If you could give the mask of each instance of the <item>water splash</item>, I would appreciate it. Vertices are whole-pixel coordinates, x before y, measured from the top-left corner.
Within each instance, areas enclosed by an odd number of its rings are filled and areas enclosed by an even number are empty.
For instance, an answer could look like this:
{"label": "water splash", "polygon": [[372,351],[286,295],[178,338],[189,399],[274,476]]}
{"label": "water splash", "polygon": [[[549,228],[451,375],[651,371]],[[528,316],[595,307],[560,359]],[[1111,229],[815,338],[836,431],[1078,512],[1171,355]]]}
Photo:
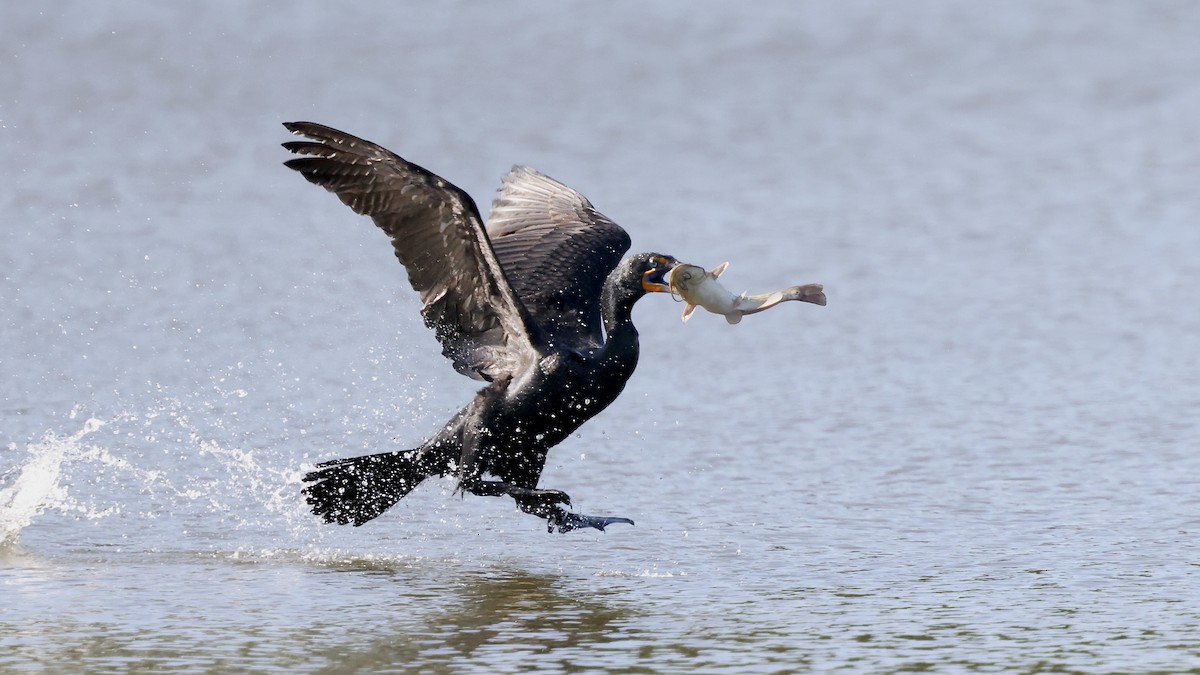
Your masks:
{"label": "water splash", "polygon": [[[9,475],[16,474],[15,481],[0,490],[0,547],[8,546],[16,542],[21,531],[32,523],[34,518],[49,508],[68,510],[77,508],[61,478],[65,464],[87,458],[102,458],[119,462],[98,448],[84,443],[83,439],[100,429],[106,422],[90,417],[78,432],[67,437],[48,432],[40,442],[31,444],[26,448],[30,458],[24,463],[9,471],[4,477],[6,483]],[[16,450],[16,444],[10,444],[9,449]]]}
{"label": "water splash", "polygon": [[[441,409],[424,409],[425,389],[404,405],[367,406],[335,397],[321,405],[302,405],[291,399],[252,395],[234,371],[215,374],[213,385],[179,393],[156,383],[138,402],[110,403],[108,409],[72,409],[63,424],[51,428],[38,439],[0,449],[0,546],[65,546],[106,556],[115,553],[230,555],[237,559],[301,558],[316,562],[391,555],[397,550],[412,551],[413,539],[459,539],[460,518],[503,518],[493,504],[462,504],[449,498],[454,483],[433,481],[388,517],[405,519],[405,526],[391,529],[383,519],[365,537],[362,530],[327,525],[309,511],[300,490],[305,467],[333,455],[348,455],[379,451],[379,442],[403,443],[395,438],[395,420],[412,414],[437,415]],[[337,416],[347,405],[359,413]],[[83,530],[71,523],[91,525]]]}
{"label": "water splash", "polygon": [[[54,512],[82,520],[96,520],[117,516],[121,519],[96,535],[97,542],[138,537],[149,550],[172,548],[184,537],[195,542],[206,531],[260,531],[299,521],[302,508],[298,494],[300,471],[293,468],[276,468],[252,450],[226,446],[203,436],[189,420],[183,405],[174,400],[139,413],[123,413],[106,420],[89,416],[75,433],[46,432],[41,440],[27,444],[24,457],[0,476],[0,548],[17,544],[22,532],[44,514]],[[8,449],[16,453],[19,446],[10,443]],[[79,410],[73,410],[68,419],[76,419]],[[96,439],[102,428],[104,440]]]}

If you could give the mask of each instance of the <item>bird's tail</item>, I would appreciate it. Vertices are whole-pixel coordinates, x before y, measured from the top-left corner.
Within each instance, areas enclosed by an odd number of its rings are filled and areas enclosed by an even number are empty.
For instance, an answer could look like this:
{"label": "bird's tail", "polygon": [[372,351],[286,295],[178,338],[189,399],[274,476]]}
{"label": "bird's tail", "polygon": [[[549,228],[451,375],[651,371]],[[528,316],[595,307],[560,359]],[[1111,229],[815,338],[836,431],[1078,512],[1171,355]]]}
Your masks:
{"label": "bird's tail", "polygon": [[426,478],[440,472],[423,463],[425,453],[420,450],[406,450],[322,462],[302,478],[307,485],[302,490],[314,514],[331,523],[360,525],[377,517],[400,500]]}

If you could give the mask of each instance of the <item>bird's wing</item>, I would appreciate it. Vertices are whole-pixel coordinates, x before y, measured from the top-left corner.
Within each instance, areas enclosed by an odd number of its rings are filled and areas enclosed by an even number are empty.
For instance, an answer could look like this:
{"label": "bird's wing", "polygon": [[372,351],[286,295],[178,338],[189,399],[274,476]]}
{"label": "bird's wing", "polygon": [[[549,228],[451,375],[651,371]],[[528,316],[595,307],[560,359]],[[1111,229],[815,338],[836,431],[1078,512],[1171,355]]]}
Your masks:
{"label": "bird's wing", "polygon": [[398,259],[406,269],[412,287],[421,295],[424,322],[434,330],[446,354],[458,371],[477,379],[493,380],[527,367],[543,342],[542,333],[510,285],[488,239],[475,203],[465,192],[441,178],[378,145],[317,123],[297,122],[283,125],[292,133],[312,139],[285,143],[284,147],[300,156],[284,163],[311,182],[328,189],[359,214],[367,215],[390,236]]}
{"label": "bird's wing", "polygon": [[486,228],[496,254],[516,293],[551,341],[570,348],[597,346],[602,342],[601,295],[606,278],[630,246],[630,238],[622,228],[596,210],[588,200],[576,191],[528,167],[516,166],[503,177],[499,193],[493,202]]}

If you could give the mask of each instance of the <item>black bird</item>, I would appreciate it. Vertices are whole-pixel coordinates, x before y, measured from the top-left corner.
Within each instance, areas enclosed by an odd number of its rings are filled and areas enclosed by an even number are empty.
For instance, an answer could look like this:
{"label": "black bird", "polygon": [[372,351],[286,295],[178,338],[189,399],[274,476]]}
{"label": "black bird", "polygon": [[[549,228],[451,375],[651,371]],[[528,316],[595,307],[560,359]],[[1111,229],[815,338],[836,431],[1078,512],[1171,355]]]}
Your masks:
{"label": "black bird", "polygon": [[304,492],[314,513],[333,523],[361,525],[383,513],[430,475],[455,475],[461,490],[482,496],[511,496],[521,510],[546,519],[549,532],[634,522],[626,518],[582,515],[565,510],[571,499],[560,490],[536,488],[549,450],[616,400],[636,366],[639,353],[638,333],[630,318],[633,305],[648,292],[669,292],[666,276],[679,262],[669,255],[646,253],[620,259],[630,246],[629,235],[576,191],[532,169],[518,166],[504,176],[486,228],[472,198],[454,185],[378,145],[320,124],[299,122],[283,125],[292,133],[312,139],[282,144],[300,156],[284,164],[335,194],[357,213],[370,216],[391,238],[395,252],[422,301],[422,315],[458,372],[488,382],[467,406],[419,448],[323,462],[304,477]]}

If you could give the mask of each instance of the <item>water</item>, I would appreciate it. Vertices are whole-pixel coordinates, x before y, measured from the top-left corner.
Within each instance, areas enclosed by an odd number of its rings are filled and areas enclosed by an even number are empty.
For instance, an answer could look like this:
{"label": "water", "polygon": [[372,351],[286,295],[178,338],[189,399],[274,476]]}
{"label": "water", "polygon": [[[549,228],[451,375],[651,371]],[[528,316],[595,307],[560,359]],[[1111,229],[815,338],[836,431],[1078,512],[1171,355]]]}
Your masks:
{"label": "water", "polygon": [[[1194,295],[1200,276],[1200,11],[1190,3],[1020,2],[988,7],[936,3],[736,4],[687,2],[644,6],[308,4],[12,4],[0,10],[0,146],[4,159],[0,251],[0,670],[124,671],[778,672],[783,671],[1182,671],[1200,664],[1200,458],[1200,317]],[[659,249],[704,266],[733,261],[722,282],[752,292],[815,280],[827,284],[829,307],[784,306],[729,327],[719,317],[697,316],[685,327],[665,295],[644,300],[634,315],[643,333],[643,363],[620,400],[553,453],[542,484],[569,492],[582,512],[633,517],[638,526],[552,536],[505,500],[453,497],[451,483],[431,481],[363,529],[319,524],[297,496],[302,465],[336,456],[412,446],[466,402],[475,386],[442,361],[382,234],[283,167],[283,120],[314,119],[378,141],[448,177],[485,203],[512,162],[530,164],[578,188],[632,233],[636,250]]]}

